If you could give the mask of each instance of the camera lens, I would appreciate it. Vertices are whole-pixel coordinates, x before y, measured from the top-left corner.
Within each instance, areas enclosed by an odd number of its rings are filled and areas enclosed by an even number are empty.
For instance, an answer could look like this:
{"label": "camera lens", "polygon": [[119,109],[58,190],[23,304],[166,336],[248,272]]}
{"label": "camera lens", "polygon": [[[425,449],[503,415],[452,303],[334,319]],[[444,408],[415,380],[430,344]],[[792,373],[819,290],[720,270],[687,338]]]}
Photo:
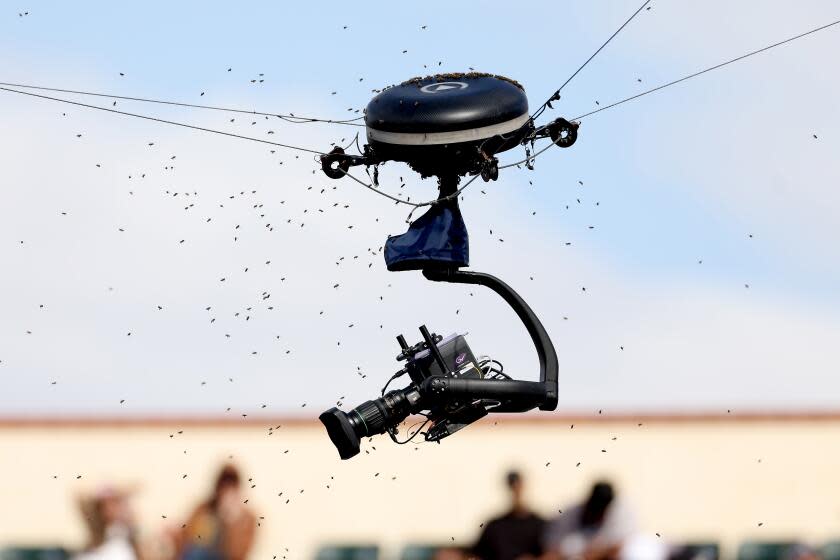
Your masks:
{"label": "camera lens", "polygon": [[349,459],[359,453],[359,446],[360,442],[359,437],[355,432],[346,413],[334,407],[319,415],[319,419],[324,425],[331,440],[339,452],[341,459]]}
{"label": "camera lens", "polygon": [[361,438],[383,433],[389,428],[395,426],[410,414],[410,405],[407,390],[393,391],[378,399],[366,402],[346,413],[334,407],[321,414],[319,419],[324,425],[332,442],[336,447],[342,459],[348,459],[359,453]]}

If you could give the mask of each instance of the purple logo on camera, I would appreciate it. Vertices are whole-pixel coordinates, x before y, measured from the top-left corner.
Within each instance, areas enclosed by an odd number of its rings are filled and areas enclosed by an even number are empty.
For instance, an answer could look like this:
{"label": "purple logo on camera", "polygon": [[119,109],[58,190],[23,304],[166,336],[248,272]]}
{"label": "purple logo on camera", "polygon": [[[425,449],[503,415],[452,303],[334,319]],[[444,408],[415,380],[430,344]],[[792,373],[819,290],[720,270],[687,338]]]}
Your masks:
{"label": "purple logo on camera", "polygon": [[462,364],[464,361],[466,357],[466,353],[461,353],[456,357],[455,362],[458,365]]}

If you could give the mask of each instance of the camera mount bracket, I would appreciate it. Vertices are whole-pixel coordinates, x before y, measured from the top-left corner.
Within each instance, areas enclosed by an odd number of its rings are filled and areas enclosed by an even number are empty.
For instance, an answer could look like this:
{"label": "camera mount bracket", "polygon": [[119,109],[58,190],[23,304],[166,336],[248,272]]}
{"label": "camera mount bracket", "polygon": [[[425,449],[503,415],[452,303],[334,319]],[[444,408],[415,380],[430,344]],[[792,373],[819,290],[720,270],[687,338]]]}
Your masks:
{"label": "camera mount bracket", "polygon": [[429,378],[423,383],[429,385],[428,390],[438,394],[461,395],[485,399],[498,400],[504,404],[492,410],[496,412],[520,412],[537,407],[550,411],[556,409],[558,397],[558,361],[555,349],[544,327],[530,307],[519,294],[508,285],[496,277],[486,273],[453,269],[424,269],[423,276],[432,281],[481,285],[489,288],[501,296],[514,311],[525,326],[537,350],[540,369],[539,381],[475,379]]}

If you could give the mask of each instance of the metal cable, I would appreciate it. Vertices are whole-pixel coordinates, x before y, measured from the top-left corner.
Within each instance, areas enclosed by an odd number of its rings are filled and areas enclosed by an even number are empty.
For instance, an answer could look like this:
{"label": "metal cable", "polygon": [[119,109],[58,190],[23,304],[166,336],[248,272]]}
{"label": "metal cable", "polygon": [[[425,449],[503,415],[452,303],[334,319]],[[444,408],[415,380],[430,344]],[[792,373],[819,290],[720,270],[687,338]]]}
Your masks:
{"label": "metal cable", "polygon": [[559,99],[559,93],[573,78],[587,66],[589,62],[605,48],[642,10],[652,0],[647,0],[606,40],[568,79],[567,79],[553,95],[534,112],[532,119],[538,117],[544,110],[548,103],[554,99]]}
{"label": "metal cable", "polygon": [[271,141],[262,139],[198,126],[129,112],[58,98],[30,92],[21,91],[0,86],[0,90],[38,98],[104,111],[162,123],[216,134],[243,139],[290,149],[321,155],[327,155],[320,151]]}
{"label": "metal cable", "polygon": [[556,144],[553,140],[551,143],[533,154],[519,161],[499,166],[499,170],[511,167],[520,165],[524,163],[533,161],[541,154]]}
{"label": "metal cable", "polygon": [[577,121],[605,110],[612,108],[643,96],[660,90],[730,64],[801,38],[836,25],[840,24],[840,19],[831,23],[819,27],[751,52],[697,72],[640,93],[595,110],[574,118],[573,120]]}
{"label": "metal cable", "polygon": [[[315,154],[320,156],[329,154],[320,151],[262,139],[204,127],[118,110],[45,95],[17,90],[0,86],[0,90],[19,94],[103,111],[186,128],[242,139]],[[471,179],[453,194],[439,199],[418,203],[414,203],[386,193],[342,170],[345,175],[365,187],[395,202],[412,206],[416,208],[427,206],[456,197],[479,176],[477,175]]]}
{"label": "metal cable", "polygon": [[[417,208],[429,206],[455,198],[474,181],[481,175],[475,175],[461,187],[453,193],[444,197],[419,203],[415,203],[386,193],[378,189],[373,185],[365,182],[359,179],[350,173],[339,168],[335,168],[346,176],[363,186],[399,204],[405,204]],[[410,220],[411,214],[408,215]]]}
{"label": "metal cable", "polygon": [[30,89],[45,91],[83,95],[125,100],[169,105],[183,107],[204,109],[253,115],[277,117],[289,122],[297,124],[316,122],[357,126],[366,126],[355,122],[364,118],[363,116],[351,119],[338,120],[273,113],[262,112],[258,111],[188,103],[127,96],[116,95],[94,92],[13,83],[0,82],[0,86],[6,87]]}

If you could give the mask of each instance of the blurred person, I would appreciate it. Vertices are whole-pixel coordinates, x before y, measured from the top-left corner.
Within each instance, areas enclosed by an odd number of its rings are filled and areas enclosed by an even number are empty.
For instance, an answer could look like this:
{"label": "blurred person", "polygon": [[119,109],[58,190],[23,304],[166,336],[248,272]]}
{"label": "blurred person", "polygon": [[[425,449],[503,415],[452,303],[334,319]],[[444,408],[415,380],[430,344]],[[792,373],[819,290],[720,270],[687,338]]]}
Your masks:
{"label": "blurred person", "polygon": [[207,500],[199,504],[190,516],[176,539],[176,558],[183,560],[245,560],[253,544],[256,526],[256,516],[246,504],[241,492],[241,484],[239,472],[233,465],[225,465],[221,470],[216,480],[212,494]]}
{"label": "blurred person", "polygon": [[142,560],[137,542],[137,532],[133,514],[129,502],[130,490],[122,490],[109,486],[103,486],[90,495],[80,497],[79,504],[89,532],[88,543],[85,549],[75,556],[75,560]]}
{"label": "blurred person", "polygon": [[622,558],[621,553],[622,548],[636,532],[636,523],[633,515],[623,502],[616,498],[612,485],[604,480],[593,485],[589,496],[584,502],[565,510],[546,526],[543,543],[545,551],[544,560],[616,560]]}
{"label": "blurred person", "polygon": [[484,560],[522,560],[535,559],[542,554],[541,544],[545,521],[530,510],[524,499],[524,484],[521,474],[517,471],[511,471],[506,476],[506,484],[510,494],[510,508],[505,514],[486,523],[478,541],[471,550],[472,556]]}

